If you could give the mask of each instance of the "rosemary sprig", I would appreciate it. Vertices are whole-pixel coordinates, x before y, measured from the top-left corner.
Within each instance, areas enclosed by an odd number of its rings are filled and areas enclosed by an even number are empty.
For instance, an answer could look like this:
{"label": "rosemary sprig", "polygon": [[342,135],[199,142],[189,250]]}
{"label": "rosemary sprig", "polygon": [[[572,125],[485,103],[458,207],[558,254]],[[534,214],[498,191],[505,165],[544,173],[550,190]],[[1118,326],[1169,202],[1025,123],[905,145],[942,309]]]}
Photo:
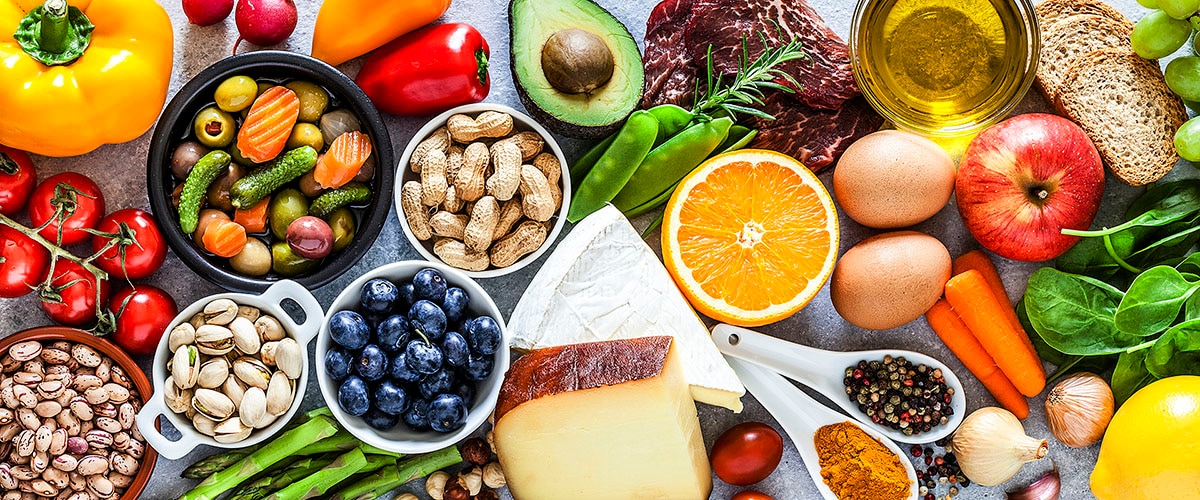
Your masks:
{"label": "rosemary sprig", "polygon": [[762,32],[758,34],[765,51],[754,60],[750,62],[747,38],[743,38],[737,73],[731,81],[726,82],[725,77],[715,71],[711,44],[707,54],[707,75],[703,94],[697,81],[696,98],[692,110],[693,116],[711,118],[723,112],[736,119],[738,113],[766,120],[775,120],[774,116],[753,107],[763,105],[764,90],[768,89],[792,93],[796,90],[778,82],[782,80],[797,88],[801,87],[794,77],[777,66],[786,62],[809,57],[803,50],[799,40],[794,39],[779,47],[772,47]]}

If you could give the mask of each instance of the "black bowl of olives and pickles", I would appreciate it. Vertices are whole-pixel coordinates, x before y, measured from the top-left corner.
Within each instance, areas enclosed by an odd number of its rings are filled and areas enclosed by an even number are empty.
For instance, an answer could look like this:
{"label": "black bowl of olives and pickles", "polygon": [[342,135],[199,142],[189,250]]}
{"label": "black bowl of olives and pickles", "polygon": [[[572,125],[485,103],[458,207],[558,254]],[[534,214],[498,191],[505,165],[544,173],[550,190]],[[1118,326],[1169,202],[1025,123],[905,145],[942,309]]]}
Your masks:
{"label": "black bowl of olives and pickles", "polygon": [[147,168],[147,184],[152,210],[172,249],[196,273],[229,290],[262,291],[280,279],[294,279],[312,290],[333,280],[360,259],[377,237],[389,215],[394,179],[392,142],[381,117],[362,90],[347,75],[316,59],[291,52],[261,51],[231,57],[210,66],[186,84],[168,104],[153,134]]}

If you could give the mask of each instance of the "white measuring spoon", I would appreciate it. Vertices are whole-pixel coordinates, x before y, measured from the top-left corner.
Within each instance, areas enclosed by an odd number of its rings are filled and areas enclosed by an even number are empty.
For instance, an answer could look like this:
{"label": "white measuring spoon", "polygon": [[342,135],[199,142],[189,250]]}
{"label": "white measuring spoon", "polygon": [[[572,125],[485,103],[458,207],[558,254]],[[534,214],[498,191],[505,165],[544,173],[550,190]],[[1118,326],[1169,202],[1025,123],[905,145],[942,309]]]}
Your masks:
{"label": "white measuring spoon", "polygon": [[791,439],[799,452],[806,468],[824,500],[839,500],[822,479],[819,460],[813,437],[820,427],[845,422],[857,425],[895,454],[904,467],[910,483],[910,500],[918,497],[918,488],[915,469],[896,444],[871,428],[860,425],[843,415],[828,408],[794,386],[780,375],[764,367],[726,355],[727,360],[744,385],[780,424]]}
{"label": "white measuring spoon", "polygon": [[[946,365],[934,358],[920,353],[896,349],[840,352],[823,350],[797,344],[746,329],[726,324],[718,324],[712,331],[713,340],[722,353],[763,366],[813,389],[833,401],[855,419],[895,441],[907,443],[929,443],[949,436],[961,423],[966,413],[966,402],[960,381]],[[846,396],[843,381],[846,368],[855,365],[861,360],[880,360],[886,355],[902,356],[914,364],[924,364],[932,368],[941,370],[947,385],[955,391],[951,399],[952,414],[946,424],[933,427],[930,431],[910,436],[890,427],[875,423]]]}

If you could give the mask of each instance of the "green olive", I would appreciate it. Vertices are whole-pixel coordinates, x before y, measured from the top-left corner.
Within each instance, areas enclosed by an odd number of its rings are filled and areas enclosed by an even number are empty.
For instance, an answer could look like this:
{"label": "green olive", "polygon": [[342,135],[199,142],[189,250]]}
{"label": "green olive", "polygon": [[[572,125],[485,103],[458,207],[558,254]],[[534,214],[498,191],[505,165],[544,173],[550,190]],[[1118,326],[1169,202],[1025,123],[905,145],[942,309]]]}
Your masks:
{"label": "green olive", "polygon": [[319,151],[323,150],[325,145],[323,137],[320,130],[315,124],[300,122],[295,125],[285,147],[286,150],[291,150],[305,145],[313,147],[314,150]]}
{"label": "green olive", "polygon": [[214,94],[217,106],[222,110],[232,113],[239,112],[250,107],[257,96],[258,87],[256,82],[251,78],[246,76],[235,76],[227,79],[218,86]]}
{"label": "green olive", "polygon": [[331,214],[326,219],[333,233],[334,238],[333,251],[337,252],[342,250],[352,242],[355,236],[356,230],[355,218],[353,213],[348,207],[343,207],[338,209]]}
{"label": "green olive", "polygon": [[306,259],[295,254],[289,245],[284,241],[278,241],[271,245],[272,268],[275,272],[284,277],[294,277],[308,272],[312,270],[319,264],[320,260],[314,260]]}
{"label": "green olive", "polygon": [[278,86],[274,83],[265,81],[261,81],[256,83],[257,87],[257,92],[256,97],[261,95],[267,90],[273,87]]}
{"label": "green olive", "polygon": [[273,235],[281,240],[285,238],[288,226],[297,218],[307,215],[309,207],[309,200],[299,191],[293,188],[288,188],[278,192],[270,202],[268,216],[270,227]]}
{"label": "green olive", "polygon": [[232,203],[230,190],[234,183],[240,179],[245,175],[245,171],[243,167],[237,163],[231,162],[224,173],[213,182],[209,187],[206,194],[208,205],[215,208],[228,212],[232,212],[235,208]]}
{"label": "green olive", "polygon": [[231,157],[233,162],[249,169],[255,168],[258,164],[244,157],[239,149],[235,140],[227,150]]}
{"label": "green olive", "polygon": [[272,253],[262,241],[252,237],[247,239],[247,243],[241,252],[229,259],[229,263],[234,270],[240,273],[251,276],[261,276],[266,274],[272,270]]}
{"label": "green olive", "polygon": [[284,85],[295,92],[300,102],[299,121],[314,123],[320,118],[328,105],[329,99],[328,93],[324,89],[310,82],[297,80]]}
{"label": "green olive", "polygon": [[194,125],[194,132],[199,142],[206,147],[215,148],[222,148],[229,145],[233,140],[236,133],[236,126],[233,116],[215,107],[208,107],[201,111],[196,117]]}

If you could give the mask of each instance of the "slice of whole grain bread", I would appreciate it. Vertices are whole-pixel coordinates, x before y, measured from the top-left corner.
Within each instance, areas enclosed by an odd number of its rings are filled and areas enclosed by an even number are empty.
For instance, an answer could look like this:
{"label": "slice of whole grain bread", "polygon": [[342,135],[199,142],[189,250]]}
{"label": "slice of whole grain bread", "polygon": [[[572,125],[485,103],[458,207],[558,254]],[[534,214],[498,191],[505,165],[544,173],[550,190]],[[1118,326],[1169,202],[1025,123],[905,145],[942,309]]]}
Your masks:
{"label": "slice of whole grain bread", "polygon": [[1127,17],[1101,0],[1045,0],[1035,5],[1035,13],[1040,25],[1044,27],[1070,16],[1084,14],[1096,15],[1109,18],[1124,23],[1131,23]]}
{"label": "slice of whole grain bread", "polygon": [[1109,168],[1117,178],[1129,185],[1138,186],[1159,180],[1172,169],[1179,159],[1173,144],[1174,134],[1188,117],[1181,99],[1170,91],[1156,62],[1143,59],[1127,49],[1105,49],[1089,53],[1072,66],[1061,83],[1058,104],[1059,109],[1082,128],[1092,140]]}
{"label": "slice of whole grain bread", "polygon": [[1071,15],[1048,24],[1042,24],[1042,43],[1036,77],[1037,82],[1043,93],[1052,104],[1058,99],[1058,88],[1070,67],[1082,57],[1093,51],[1109,48],[1121,48],[1132,50],[1130,40],[1133,24],[1127,21],[1120,21],[1092,14]]}

